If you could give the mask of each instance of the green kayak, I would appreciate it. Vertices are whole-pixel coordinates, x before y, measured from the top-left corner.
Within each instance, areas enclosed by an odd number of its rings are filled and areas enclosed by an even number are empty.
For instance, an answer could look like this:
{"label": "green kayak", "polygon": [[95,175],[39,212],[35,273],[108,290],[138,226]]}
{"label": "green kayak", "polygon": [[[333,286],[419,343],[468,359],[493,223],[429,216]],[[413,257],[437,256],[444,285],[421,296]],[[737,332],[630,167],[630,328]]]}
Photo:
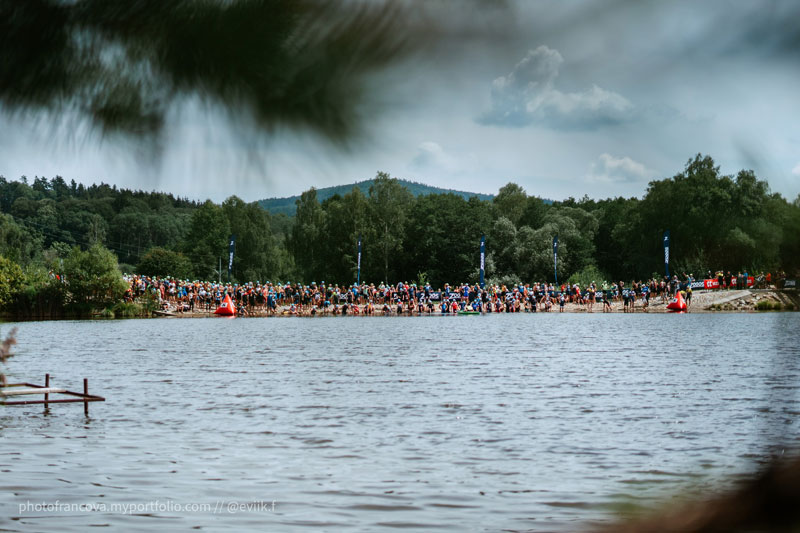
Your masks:
{"label": "green kayak", "polygon": [[459,315],[479,315],[482,314],[478,311],[469,311],[464,310],[456,312]]}

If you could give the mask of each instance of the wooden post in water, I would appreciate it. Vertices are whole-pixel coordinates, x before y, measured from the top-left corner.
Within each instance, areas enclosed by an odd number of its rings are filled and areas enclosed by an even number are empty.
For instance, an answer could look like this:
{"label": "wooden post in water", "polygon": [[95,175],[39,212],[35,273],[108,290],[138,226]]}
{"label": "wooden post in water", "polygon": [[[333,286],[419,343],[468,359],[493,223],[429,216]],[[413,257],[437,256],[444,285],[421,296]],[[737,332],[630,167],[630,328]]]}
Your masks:
{"label": "wooden post in water", "polygon": [[85,416],[88,416],[88,379],[84,377],[83,381],[84,389],[84,408]]}
{"label": "wooden post in water", "polygon": [[[47,409],[48,407],[49,394],[45,392],[44,397],[44,408]],[[50,375],[48,372],[45,377],[45,388],[49,388],[50,382]]]}

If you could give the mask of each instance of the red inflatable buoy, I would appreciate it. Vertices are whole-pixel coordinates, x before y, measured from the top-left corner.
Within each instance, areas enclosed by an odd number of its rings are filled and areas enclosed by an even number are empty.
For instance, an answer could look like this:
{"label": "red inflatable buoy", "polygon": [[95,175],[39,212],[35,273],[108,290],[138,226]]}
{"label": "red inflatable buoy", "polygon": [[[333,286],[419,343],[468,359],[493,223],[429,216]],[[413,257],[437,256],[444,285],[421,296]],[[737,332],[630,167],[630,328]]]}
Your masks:
{"label": "red inflatable buoy", "polygon": [[215,315],[228,316],[234,316],[236,312],[235,307],[230,297],[231,296],[226,293],[224,301],[214,312]]}
{"label": "red inflatable buoy", "polygon": [[667,309],[674,311],[678,311],[678,312],[687,310],[687,306],[681,292],[679,291],[674,299],[667,305]]}

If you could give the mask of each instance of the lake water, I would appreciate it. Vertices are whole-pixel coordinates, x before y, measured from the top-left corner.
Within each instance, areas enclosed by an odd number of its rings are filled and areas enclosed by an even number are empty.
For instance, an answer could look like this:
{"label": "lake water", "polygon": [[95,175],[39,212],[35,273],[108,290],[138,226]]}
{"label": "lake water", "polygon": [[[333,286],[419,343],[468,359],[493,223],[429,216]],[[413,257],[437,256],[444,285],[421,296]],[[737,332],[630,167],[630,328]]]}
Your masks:
{"label": "lake water", "polygon": [[[13,381],[43,382],[48,371],[54,385],[80,391],[83,377],[89,378],[89,392],[105,396],[108,401],[90,404],[90,418],[84,417],[82,404],[53,405],[47,414],[40,406],[0,407],[0,529],[80,531],[103,525],[126,530],[394,531],[574,530],[617,517],[622,510],[729,487],[732,479],[753,471],[773,451],[798,444],[800,364],[800,314],[548,314],[491,316],[370,318],[177,319],[20,323],[15,357],[7,364]],[[1,324],[3,337],[13,324]]]}

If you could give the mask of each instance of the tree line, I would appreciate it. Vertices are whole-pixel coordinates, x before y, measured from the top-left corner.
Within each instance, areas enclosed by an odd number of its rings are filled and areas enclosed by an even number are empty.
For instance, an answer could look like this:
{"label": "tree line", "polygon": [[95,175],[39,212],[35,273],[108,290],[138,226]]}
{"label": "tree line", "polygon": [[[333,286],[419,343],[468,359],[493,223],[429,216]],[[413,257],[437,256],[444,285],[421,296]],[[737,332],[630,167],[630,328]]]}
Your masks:
{"label": "tree line", "polygon": [[[80,264],[78,254],[95,254],[87,261],[114,262],[113,267],[125,272],[203,280],[227,279],[228,236],[236,234],[233,281],[279,281],[352,284],[357,276],[357,241],[362,243],[361,279],[368,282],[430,282],[435,286],[478,281],[478,245],[482,234],[487,238],[486,276],[491,284],[553,280],[552,237],[559,235],[558,280],[643,279],[663,272],[662,233],[669,228],[672,237],[671,270],[701,275],[708,270],[795,271],[800,267],[800,196],[791,202],[770,190],[767,183],[748,170],[724,176],[711,157],[697,154],[673,177],[650,182],[643,198],[542,200],[512,182],[502,187],[492,201],[449,194],[414,195],[388,174],[379,172],[366,194],[357,187],[319,202],[314,187],[300,195],[294,217],[272,214],[233,195],[220,204],[194,201],[159,192],[136,191],[103,184],[87,186],[60,177],[10,180],[0,176],[0,267],[6,278],[0,278],[0,305],[19,305],[26,293],[29,307],[54,290],[46,280],[61,276],[70,265]],[[20,279],[10,296],[10,271]],[[55,305],[74,298],[62,295]]]}

